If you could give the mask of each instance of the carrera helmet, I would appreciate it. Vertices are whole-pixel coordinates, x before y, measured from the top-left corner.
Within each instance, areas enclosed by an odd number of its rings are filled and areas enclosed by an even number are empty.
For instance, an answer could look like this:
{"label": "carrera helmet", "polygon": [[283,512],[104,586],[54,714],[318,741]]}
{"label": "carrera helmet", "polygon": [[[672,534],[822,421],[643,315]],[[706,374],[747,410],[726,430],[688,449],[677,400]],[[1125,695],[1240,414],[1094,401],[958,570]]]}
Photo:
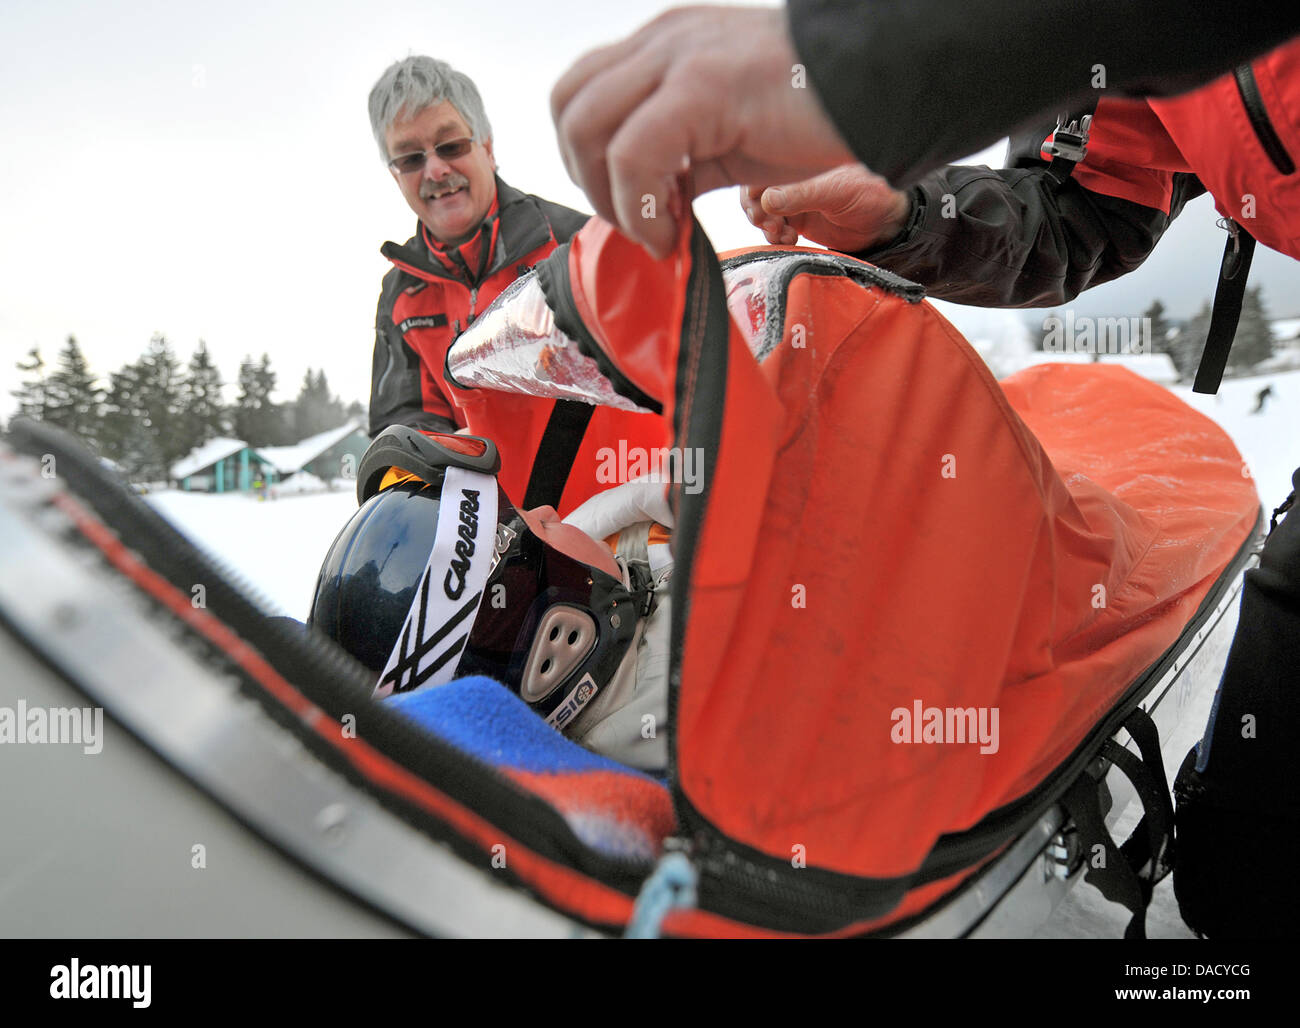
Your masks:
{"label": "carrera helmet", "polygon": [[500,461],[493,442],[473,436],[425,434],[404,426],[391,426],[376,437],[359,464],[357,490],[360,507],[337,536],[321,567],[309,620],[376,674],[375,697],[441,685],[456,677],[481,673],[506,684],[556,729],[570,726],[601,689],[610,682],[631,650],[639,619],[648,614],[653,594],[639,565],[625,565],[622,581],[561,552],[536,536],[495,480]]}

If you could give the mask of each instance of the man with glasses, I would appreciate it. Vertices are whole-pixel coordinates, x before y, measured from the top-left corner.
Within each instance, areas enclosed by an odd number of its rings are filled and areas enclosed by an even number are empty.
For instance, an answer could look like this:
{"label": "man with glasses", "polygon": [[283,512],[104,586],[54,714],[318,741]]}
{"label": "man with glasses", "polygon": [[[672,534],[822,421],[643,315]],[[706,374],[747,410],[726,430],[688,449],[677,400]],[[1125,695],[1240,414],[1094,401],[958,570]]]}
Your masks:
{"label": "man with glasses", "polygon": [[581,439],[583,449],[573,459],[576,468],[587,450],[601,442],[635,438],[658,446],[663,432],[655,417],[601,409],[595,413],[533,397],[460,388],[442,375],[447,348],[502,290],[576,232],[588,216],[515,189],[497,177],[490,126],[478,90],[468,76],[433,58],[413,55],[388,67],[369,94],[369,120],[382,157],[418,221],[415,235],[404,244],[386,243],[380,250],[395,266],[384,278],[377,314],[369,429],[372,437],[393,423],[441,433],[468,428],[495,441],[503,459],[502,483],[516,503],[529,499],[568,511],[596,489],[595,471],[548,483],[530,479],[535,464],[555,480],[566,460],[538,461],[538,453],[573,455]]}

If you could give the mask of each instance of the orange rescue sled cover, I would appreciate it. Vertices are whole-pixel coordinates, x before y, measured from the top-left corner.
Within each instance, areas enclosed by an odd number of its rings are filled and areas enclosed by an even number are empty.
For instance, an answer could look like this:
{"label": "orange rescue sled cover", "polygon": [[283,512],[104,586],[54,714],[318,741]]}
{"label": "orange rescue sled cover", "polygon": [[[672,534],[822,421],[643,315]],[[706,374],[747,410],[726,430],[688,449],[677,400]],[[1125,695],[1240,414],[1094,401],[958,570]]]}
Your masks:
{"label": "orange rescue sled cover", "polygon": [[[710,281],[687,271],[704,261],[695,232],[669,261],[658,263],[595,218],[575,239],[568,257],[574,301],[593,338],[632,383],[663,403],[681,446],[697,446],[708,470],[706,496],[691,499],[674,486],[676,504],[704,503],[696,530],[674,541],[692,552],[674,601],[684,604],[675,736],[677,782],[696,813],[730,839],[775,860],[857,876],[887,878],[913,874],[942,834],[959,832],[1032,789],[1070,754],[1138,676],[1170,647],[1256,525],[1259,500],[1239,454],[1223,430],[1166,390],[1119,367],[1092,364],[1037,366],[999,384],[963,337],[931,306],[890,288],[868,287],[843,272],[845,258],[810,255],[776,295],[731,296],[731,310],[751,313],[743,326],[732,319],[724,353],[708,351],[696,324]],[[987,739],[935,738],[931,712],[974,708]],[[952,881],[916,889],[890,918],[918,909]],[[713,431],[700,429],[718,405],[723,416]],[[693,914],[669,919],[684,931]]]}

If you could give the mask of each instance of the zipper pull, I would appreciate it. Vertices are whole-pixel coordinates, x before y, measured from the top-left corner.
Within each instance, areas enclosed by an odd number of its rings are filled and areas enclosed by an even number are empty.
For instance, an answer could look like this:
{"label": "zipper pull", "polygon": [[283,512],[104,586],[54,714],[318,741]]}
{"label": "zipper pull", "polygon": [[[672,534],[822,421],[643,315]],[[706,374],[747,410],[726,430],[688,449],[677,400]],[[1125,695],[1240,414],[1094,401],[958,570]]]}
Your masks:
{"label": "zipper pull", "polygon": [[697,902],[698,870],[689,858],[693,847],[689,840],[678,837],[670,837],[664,841],[662,854],[654,869],[641,887],[623,938],[650,939],[659,938],[664,919],[671,910],[694,908]]}
{"label": "zipper pull", "polygon": [[1234,219],[1225,217],[1217,220],[1216,226],[1230,233],[1232,237],[1233,249],[1234,254],[1240,251],[1239,226]]}
{"label": "zipper pull", "polygon": [[1226,247],[1221,269],[1221,280],[1229,281],[1236,277],[1242,263],[1241,252],[1241,227],[1233,218],[1219,218],[1215,225],[1230,233],[1231,253]]}

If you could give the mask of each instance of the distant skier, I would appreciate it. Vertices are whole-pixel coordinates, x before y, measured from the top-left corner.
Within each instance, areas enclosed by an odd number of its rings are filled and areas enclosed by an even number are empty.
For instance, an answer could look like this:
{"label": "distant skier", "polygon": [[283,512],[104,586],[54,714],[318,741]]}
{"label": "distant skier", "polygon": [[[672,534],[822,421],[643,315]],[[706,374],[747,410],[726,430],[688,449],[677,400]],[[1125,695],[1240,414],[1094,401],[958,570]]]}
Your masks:
{"label": "distant skier", "polygon": [[1259,390],[1256,396],[1256,405],[1250,414],[1257,414],[1262,412],[1266,401],[1273,395],[1272,383]]}

